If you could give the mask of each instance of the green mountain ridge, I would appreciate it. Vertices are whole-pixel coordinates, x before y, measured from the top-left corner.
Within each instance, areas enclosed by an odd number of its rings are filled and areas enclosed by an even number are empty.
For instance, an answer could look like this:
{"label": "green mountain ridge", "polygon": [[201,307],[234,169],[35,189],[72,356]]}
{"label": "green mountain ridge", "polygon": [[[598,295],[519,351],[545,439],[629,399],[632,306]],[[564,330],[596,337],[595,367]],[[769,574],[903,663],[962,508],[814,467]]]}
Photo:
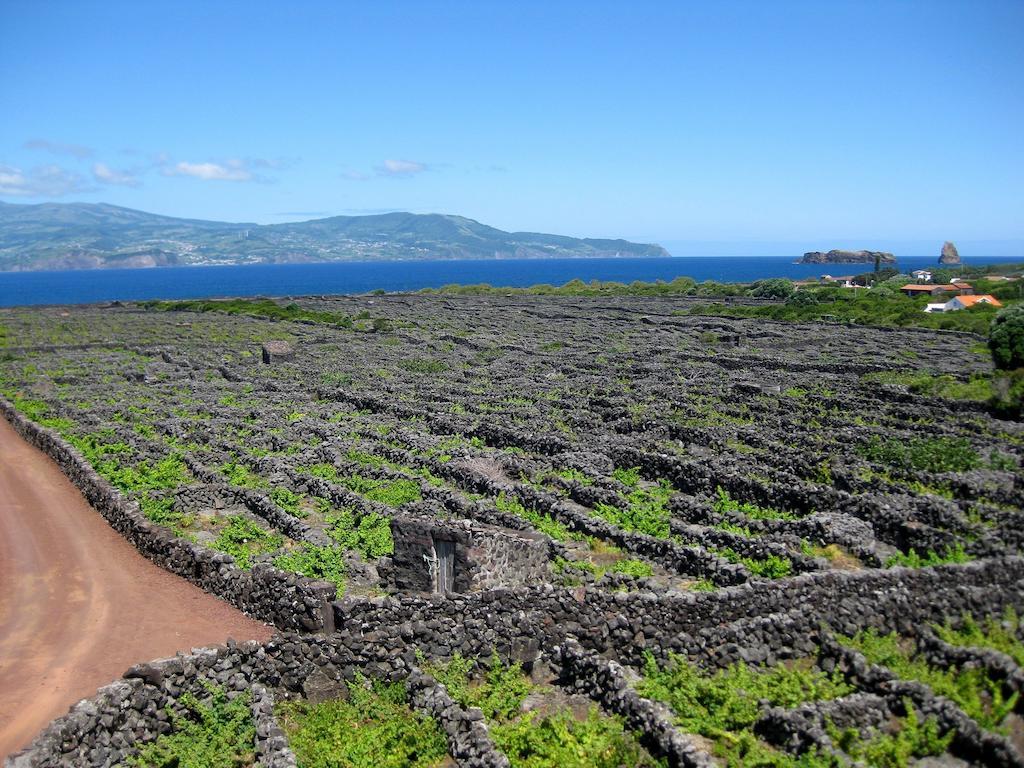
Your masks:
{"label": "green mountain ridge", "polygon": [[506,232],[459,215],[394,213],[362,216],[342,216],[279,224],[232,223],[168,217],[102,203],[49,203],[25,205],[0,202],[0,271],[10,271],[235,264],[450,259],[605,257],[668,257],[668,252],[659,245],[633,243],[625,240],[581,238],[530,232]]}

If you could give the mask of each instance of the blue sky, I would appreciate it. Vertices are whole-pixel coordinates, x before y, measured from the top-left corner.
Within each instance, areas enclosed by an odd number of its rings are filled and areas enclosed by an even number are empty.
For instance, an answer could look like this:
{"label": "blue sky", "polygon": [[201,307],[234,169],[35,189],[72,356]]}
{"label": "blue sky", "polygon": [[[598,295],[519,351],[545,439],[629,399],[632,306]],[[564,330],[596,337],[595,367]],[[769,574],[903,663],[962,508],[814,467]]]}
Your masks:
{"label": "blue sky", "polygon": [[929,253],[951,238],[967,253],[1024,256],[1024,2],[895,2],[447,2],[119,2],[0,0],[0,199],[8,202],[103,201],[170,215],[263,223],[389,210],[459,213],[505,229],[658,241],[680,254],[765,254],[834,247],[884,247],[904,253]]}

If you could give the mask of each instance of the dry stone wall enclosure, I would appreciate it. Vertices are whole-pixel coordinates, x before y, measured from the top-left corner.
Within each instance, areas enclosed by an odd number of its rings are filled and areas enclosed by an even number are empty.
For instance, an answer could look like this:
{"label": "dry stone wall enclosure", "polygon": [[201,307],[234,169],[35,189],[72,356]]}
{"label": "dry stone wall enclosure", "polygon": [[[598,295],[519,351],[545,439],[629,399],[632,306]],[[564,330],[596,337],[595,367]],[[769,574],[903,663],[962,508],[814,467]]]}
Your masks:
{"label": "dry stone wall enclosure", "polygon": [[[917,395],[900,383],[921,369],[966,384],[988,364],[969,335],[819,324],[790,325],[678,314],[692,299],[491,296],[381,296],[297,299],[304,321],[275,320],[234,301],[232,313],[179,305],[56,308],[0,311],[10,347],[0,349],[0,410],[22,435],[48,453],[112,525],[153,561],[280,628],[271,643],[224,646],[139,665],[58,720],[8,765],[117,765],[176,730],[190,696],[246,696],[254,729],[251,761],[270,766],[302,765],[288,703],[340,701],[371,681],[403,685],[404,705],[439,727],[450,759],[461,765],[527,765],[509,733],[569,716],[578,734],[611,733],[639,765],[867,765],[899,750],[957,765],[1024,765],[1022,532],[1024,429],[971,403]],[[513,712],[493,711],[469,694],[514,678],[521,693]],[[709,700],[737,701],[729,716],[686,697],[706,688]]]}

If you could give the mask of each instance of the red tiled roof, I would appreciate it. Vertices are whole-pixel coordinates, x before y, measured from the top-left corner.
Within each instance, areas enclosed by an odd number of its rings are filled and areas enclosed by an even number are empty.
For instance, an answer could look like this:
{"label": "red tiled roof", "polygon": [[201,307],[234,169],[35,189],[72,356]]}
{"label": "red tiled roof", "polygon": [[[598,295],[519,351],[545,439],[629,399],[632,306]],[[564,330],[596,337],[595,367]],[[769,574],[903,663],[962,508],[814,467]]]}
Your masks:
{"label": "red tiled roof", "polygon": [[991,295],[986,294],[984,295],[977,295],[959,296],[955,299],[967,307],[973,306],[974,304],[981,303],[989,304],[996,307],[1002,307],[1003,305],[996,298]]}

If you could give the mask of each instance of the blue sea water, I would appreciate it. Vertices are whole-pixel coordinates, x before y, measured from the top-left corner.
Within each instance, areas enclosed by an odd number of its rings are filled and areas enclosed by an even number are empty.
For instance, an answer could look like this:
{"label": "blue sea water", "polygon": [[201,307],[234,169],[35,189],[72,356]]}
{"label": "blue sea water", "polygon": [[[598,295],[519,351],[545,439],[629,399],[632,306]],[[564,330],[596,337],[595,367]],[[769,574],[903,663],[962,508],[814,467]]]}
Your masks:
{"label": "blue sea water", "polygon": [[[263,265],[118,269],[48,272],[0,273],[0,306],[89,303],[117,300],[267,296],[288,296],[361,293],[376,289],[409,291],[455,283],[465,284],[486,283],[497,286],[527,286],[542,283],[561,285],[573,279],[626,282],[664,280],[686,275],[698,281],[750,281],[769,277],[808,278],[824,274],[849,275],[872,270],[872,265],[856,264],[809,265],[794,264],[792,257],[683,257],[677,258],[603,259],[490,260]],[[896,266],[903,271],[937,267],[935,256],[901,258]],[[963,259],[966,264],[1007,263],[1024,260],[977,256]]]}

